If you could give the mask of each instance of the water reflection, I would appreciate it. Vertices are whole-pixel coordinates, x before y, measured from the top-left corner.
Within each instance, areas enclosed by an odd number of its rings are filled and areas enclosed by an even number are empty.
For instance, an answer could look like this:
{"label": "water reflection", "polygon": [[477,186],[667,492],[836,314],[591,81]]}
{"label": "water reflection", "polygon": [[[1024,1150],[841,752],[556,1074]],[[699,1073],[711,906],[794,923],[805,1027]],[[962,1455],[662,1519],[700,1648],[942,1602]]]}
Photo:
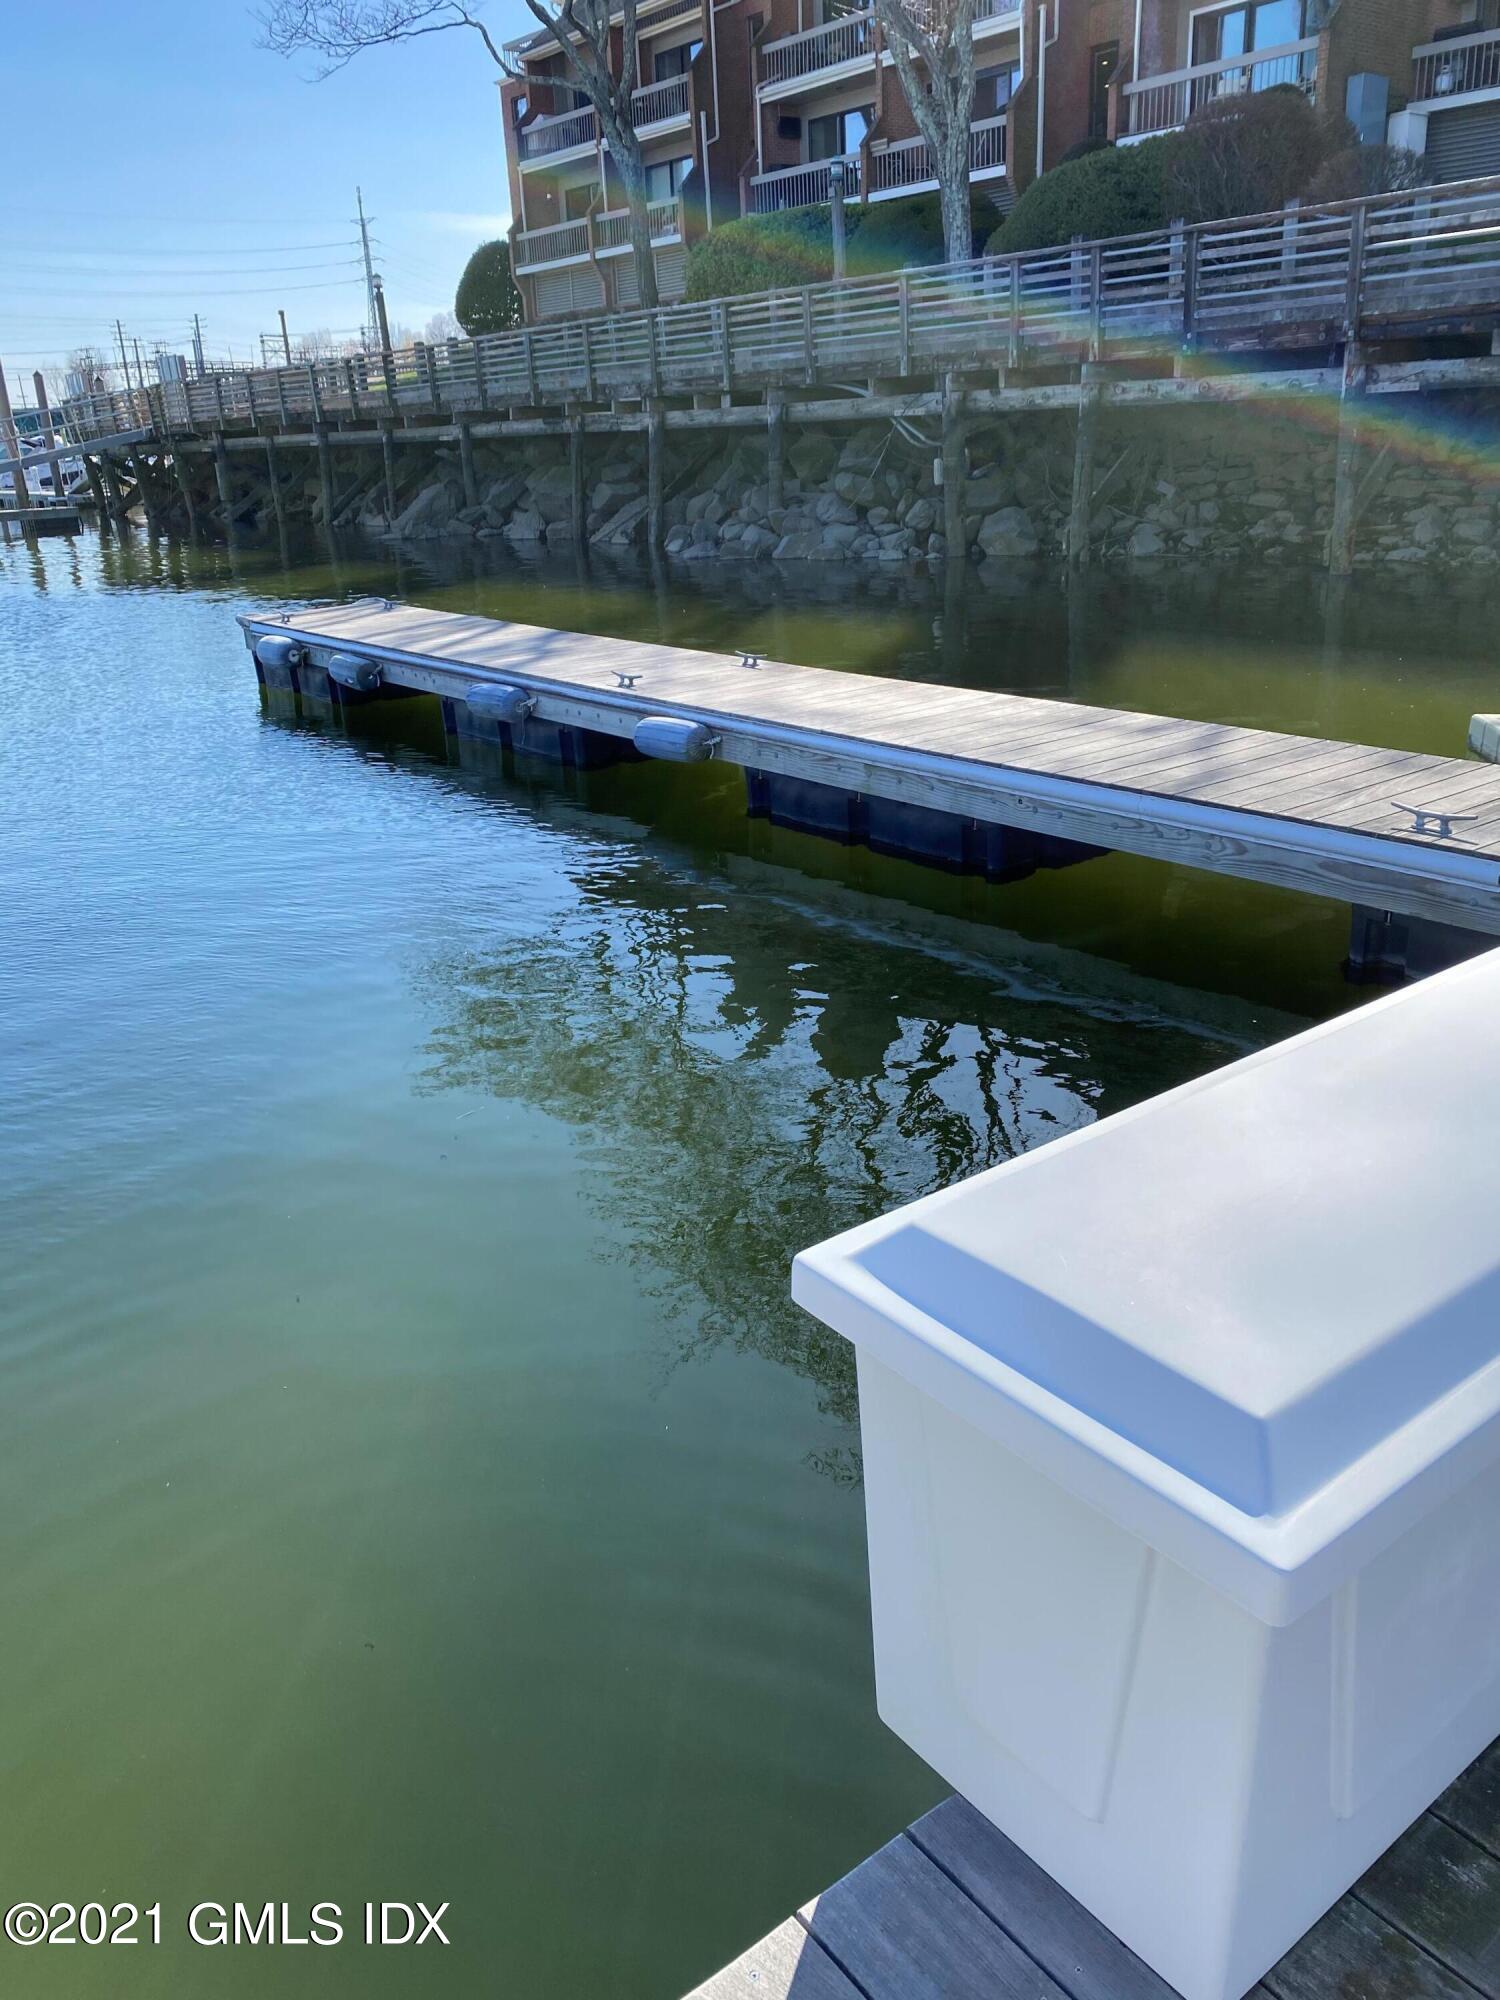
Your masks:
{"label": "water reflection", "polygon": [[814,903],[793,874],[744,860],[716,873],[642,846],[646,829],[595,842],[571,819],[565,865],[577,899],[568,920],[542,934],[510,935],[427,968],[447,1017],[431,1048],[424,1089],[476,1088],[532,1104],[575,1129],[590,1158],[589,1194],[638,1287],[657,1303],[675,1367],[722,1346],[757,1354],[810,1380],[843,1438],[815,1457],[834,1479],[857,1478],[856,1396],[850,1349],[788,1300],[789,1264],[803,1245],[982,1169],[1244,1051],[1268,1024],[1205,1025],[1183,995],[1183,1018],[1173,1020],[1166,992],[1132,991],[1079,961],[1046,972],[1007,940],[960,928],[947,948],[901,929],[885,906],[851,893]]}

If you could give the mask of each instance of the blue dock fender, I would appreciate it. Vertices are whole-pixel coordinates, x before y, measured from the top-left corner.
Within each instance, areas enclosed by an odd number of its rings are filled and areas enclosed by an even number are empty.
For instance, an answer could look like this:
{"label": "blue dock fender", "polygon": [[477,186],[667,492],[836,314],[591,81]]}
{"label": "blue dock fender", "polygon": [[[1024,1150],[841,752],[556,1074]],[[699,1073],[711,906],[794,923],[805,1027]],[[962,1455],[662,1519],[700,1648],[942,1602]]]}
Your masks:
{"label": "blue dock fender", "polygon": [[511,683],[481,683],[466,689],[464,700],[472,714],[513,727],[522,724],[536,712],[537,697],[529,690]]}
{"label": "blue dock fender", "polygon": [[687,763],[707,760],[712,756],[720,740],[704,723],[663,716],[647,716],[638,723],[633,734],[634,747],[643,756]]}
{"label": "blue dock fender", "polygon": [[323,665],[330,679],[342,686],[364,692],[374,692],[381,684],[381,669],[377,663],[362,656],[344,652],[337,652],[329,655]]}
{"label": "blue dock fender", "polygon": [[253,652],[256,663],[263,667],[280,668],[293,668],[301,664],[305,657],[305,648],[301,643],[287,636],[272,634],[263,634],[254,644]]}

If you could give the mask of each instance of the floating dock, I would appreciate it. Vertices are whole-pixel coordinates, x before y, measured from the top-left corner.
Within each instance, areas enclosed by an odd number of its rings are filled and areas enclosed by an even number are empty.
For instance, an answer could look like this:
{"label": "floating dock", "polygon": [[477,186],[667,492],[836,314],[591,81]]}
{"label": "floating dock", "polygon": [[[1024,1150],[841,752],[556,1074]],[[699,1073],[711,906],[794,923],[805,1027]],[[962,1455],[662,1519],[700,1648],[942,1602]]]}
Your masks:
{"label": "floating dock", "polygon": [[[965,1801],[955,1796],[928,1814],[691,1994],[688,2000],[1178,2000],[1173,1990]],[[1500,2000],[1500,1748],[1486,1751],[1252,1991],[1254,2000]]]}
{"label": "floating dock", "polygon": [[584,635],[371,600],[240,619],[264,684],[336,702],[361,702],[416,692],[439,697],[448,729],[580,766],[660,751],[645,723],[678,724],[685,755],[708,755],[746,768],[750,810],[785,825],[1001,881],[1116,850],[1331,898],[1355,906],[1350,968],[1359,976],[1389,976],[1443,962],[1500,934],[1500,770],[1485,763],[1035,698],[886,679],[800,665]]}

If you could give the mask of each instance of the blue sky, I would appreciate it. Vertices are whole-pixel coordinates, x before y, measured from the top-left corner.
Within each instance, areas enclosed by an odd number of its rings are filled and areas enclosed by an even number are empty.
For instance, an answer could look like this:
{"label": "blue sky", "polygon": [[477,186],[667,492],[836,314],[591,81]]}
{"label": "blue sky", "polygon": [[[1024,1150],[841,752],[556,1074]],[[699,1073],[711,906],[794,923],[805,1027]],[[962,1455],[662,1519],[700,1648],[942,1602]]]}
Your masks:
{"label": "blue sky", "polygon": [[[16,401],[31,401],[31,369],[63,367],[69,349],[112,340],[116,315],[148,354],[157,340],[187,352],[193,310],[201,312],[209,355],[246,360],[285,307],[291,330],[356,330],[366,315],[354,216],[356,183],[371,214],[391,320],[419,332],[433,314],[451,308],[457,279],[475,243],[502,230],[508,209],[496,75],[478,36],[461,30],[366,54],[322,82],[309,59],[288,61],[258,47],[253,10],[241,0],[13,0],[3,10],[7,165],[0,207],[0,350]],[[484,17],[498,38],[522,31],[530,19],[521,0],[491,0]]]}

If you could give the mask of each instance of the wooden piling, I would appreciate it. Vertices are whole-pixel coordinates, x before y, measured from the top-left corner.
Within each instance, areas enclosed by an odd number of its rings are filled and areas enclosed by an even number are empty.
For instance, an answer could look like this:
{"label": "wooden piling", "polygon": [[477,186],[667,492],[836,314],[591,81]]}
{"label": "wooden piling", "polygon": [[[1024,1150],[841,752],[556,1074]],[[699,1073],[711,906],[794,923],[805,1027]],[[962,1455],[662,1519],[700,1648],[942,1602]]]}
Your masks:
{"label": "wooden piling", "polygon": [[647,543],[652,550],[660,549],[664,543],[665,429],[663,414],[659,403],[653,403],[649,409],[647,426],[648,466]]}
{"label": "wooden piling", "polygon": [[1080,569],[1089,567],[1095,453],[1100,387],[1092,369],[1086,363],[1081,372],[1075,440],[1075,451],[1068,537],[1068,563],[1071,568]]}
{"label": "wooden piling", "polygon": [[141,503],[148,532],[154,535],[160,531],[159,509],[156,492],[148,472],[145,454],[141,452],[132,452],[128,459],[135,481],[137,495]]}
{"label": "wooden piling", "polygon": [[184,455],[175,451],[171,457],[176,482],[186,513],[189,535],[196,540],[199,531],[195,501]]}
{"label": "wooden piling", "polygon": [[110,454],[100,453],[100,472],[106,493],[109,513],[114,521],[122,523],[126,520],[128,512]]}
{"label": "wooden piling", "polygon": [[475,508],[479,502],[479,496],[471,428],[467,421],[459,421],[458,431],[461,471],[466,508]]}
{"label": "wooden piling", "polygon": [[216,481],[219,499],[226,521],[231,521],[233,513],[233,491],[227,450],[224,434],[220,431],[213,434],[213,451]]}
{"label": "wooden piling", "polygon": [[785,430],[786,426],[785,405],[781,397],[772,395],[768,408],[767,484],[769,508],[781,508],[784,504],[785,470]]}
{"label": "wooden piling", "polygon": [[85,454],[84,459],[85,470],[94,502],[101,539],[107,539],[111,532],[111,521],[108,497],[100,473],[99,466],[92,456]]}
{"label": "wooden piling", "polygon": [[28,484],[21,460],[21,451],[3,368],[0,364],[0,435],[13,465],[12,473],[15,503],[20,510],[28,510],[32,504]]}
{"label": "wooden piling", "polygon": [[285,535],[282,495],[277,467],[274,439],[266,437],[266,463],[268,487],[278,536]]}
{"label": "wooden piling", "polygon": [[320,424],[316,431],[316,442],[323,522],[325,529],[332,529],[335,502],[331,445],[327,429]]}
{"label": "wooden piling", "polygon": [[1340,416],[1335,457],[1334,484],[1327,565],[1334,576],[1346,576],[1353,572],[1357,535],[1358,496],[1365,375],[1364,355],[1356,343],[1351,342],[1346,349]]}
{"label": "wooden piling", "polygon": [[586,532],[584,417],[580,411],[569,434],[570,511],[573,543],[580,550],[585,544]]}
{"label": "wooden piling", "polygon": [[942,415],[941,453],[944,540],[946,556],[951,561],[961,561],[967,556],[967,540],[964,520],[965,458],[965,423],[962,392],[952,374],[944,376]]}
{"label": "wooden piling", "polygon": [[388,525],[394,523],[397,513],[397,495],[393,433],[387,425],[381,429],[381,442],[387,517]]}

